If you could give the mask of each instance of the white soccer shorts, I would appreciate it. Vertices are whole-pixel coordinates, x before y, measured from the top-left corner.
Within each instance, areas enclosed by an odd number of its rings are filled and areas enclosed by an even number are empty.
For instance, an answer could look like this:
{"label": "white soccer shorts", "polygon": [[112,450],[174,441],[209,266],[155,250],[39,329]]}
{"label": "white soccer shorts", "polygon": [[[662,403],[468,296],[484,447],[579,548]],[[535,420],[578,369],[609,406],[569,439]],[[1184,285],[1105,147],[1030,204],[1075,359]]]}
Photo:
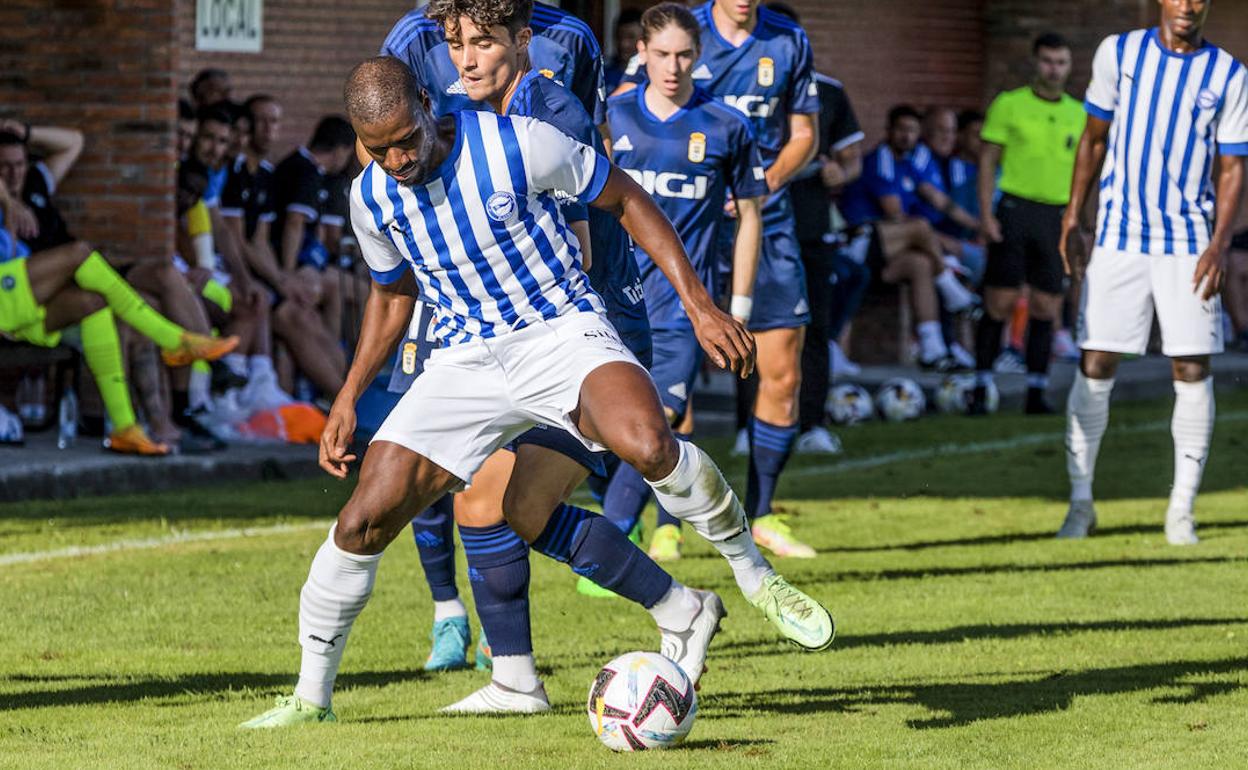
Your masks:
{"label": "white soccer shorts", "polygon": [[1139,355],[1145,353],[1155,310],[1161,331],[1164,354],[1169,357],[1209,355],[1224,352],[1221,299],[1217,296],[1205,302],[1193,291],[1192,280],[1199,257],[1195,256],[1153,256],[1098,247],[1094,249],[1088,265],[1082,291],[1078,341],[1082,349]]}
{"label": "white soccer shorts", "polygon": [[580,434],[569,415],[579,404],[581,386],[588,375],[600,366],[617,361],[640,365],[605,317],[589,312],[575,312],[490,339],[482,339],[434,350],[425,369],[399,401],[371,440],[393,442],[428,458],[467,484],[489,455],[539,422],[566,430],[594,452],[606,449]]}

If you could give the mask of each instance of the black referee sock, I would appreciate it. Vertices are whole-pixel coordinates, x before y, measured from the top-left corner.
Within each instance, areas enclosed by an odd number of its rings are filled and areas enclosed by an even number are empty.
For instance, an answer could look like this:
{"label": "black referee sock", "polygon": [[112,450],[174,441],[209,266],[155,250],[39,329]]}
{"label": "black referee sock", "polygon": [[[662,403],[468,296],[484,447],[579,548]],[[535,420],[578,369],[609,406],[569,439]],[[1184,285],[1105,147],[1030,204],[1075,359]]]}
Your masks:
{"label": "black referee sock", "polygon": [[975,343],[976,351],[976,369],[980,372],[992,372],[994,363],[1001,350],[1001,340],[1004,327],[1004,321],[995,319],[986,313],[980,319],[977,326]]}
{"label": "black referee sock", "polygon": [[1028,327],[1025,358],[1028,375],[1028,384],[1032,387],[1047,387],[1047,376],[1051,351],[1054,322],[1050,320],[1043,320],[1031,318],[1028,323]]}

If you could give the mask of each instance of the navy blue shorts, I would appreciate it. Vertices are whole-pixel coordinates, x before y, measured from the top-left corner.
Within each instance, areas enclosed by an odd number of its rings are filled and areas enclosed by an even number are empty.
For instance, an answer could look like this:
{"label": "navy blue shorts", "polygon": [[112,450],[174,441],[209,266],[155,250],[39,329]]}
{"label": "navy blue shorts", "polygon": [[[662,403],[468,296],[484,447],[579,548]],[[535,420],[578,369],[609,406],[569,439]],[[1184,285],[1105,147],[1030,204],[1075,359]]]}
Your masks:
{"label": "navy blue shorts", "polygon": [[566,431],[544,425],[536,425],[504,447],[514,453],[519,445],[538,446],[553,450],[575,461],[587,469],[590,474],[606,475],[605,452],[593,452],[587,448],[575,437]]}
{"label": "navy blue shorts", "polygon": [[685,414],[701,364],[703,351],[691,327],[654,329],[652,333],[654,344],[654,362],[649,371],[657,387],[663,405],[674,412],[678,419]]}
{"label": "navy blue shorts", "polygon": [[768,227],[764,229],[759,265],[753,293],[754,303],[748,327],[751,331],[762,331],[781,328],[798,328],[810,324],[810,313],[806,285],[805,272],[791,219],[788,227]]}

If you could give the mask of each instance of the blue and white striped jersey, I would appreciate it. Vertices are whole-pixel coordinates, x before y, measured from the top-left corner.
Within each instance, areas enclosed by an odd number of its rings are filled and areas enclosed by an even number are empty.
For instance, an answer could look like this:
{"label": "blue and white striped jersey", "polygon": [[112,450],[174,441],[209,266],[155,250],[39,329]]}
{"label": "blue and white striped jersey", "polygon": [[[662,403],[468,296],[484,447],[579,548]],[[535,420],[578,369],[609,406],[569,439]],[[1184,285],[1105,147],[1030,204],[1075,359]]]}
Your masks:
{"label": "blue and white striped jersey", "polygon": [[600,195],[612,166],[605,157],[546,123],[533,119],[467,111],[455,113],[456,139],[450,154],[426,182],[410,186],[399,183],[371,162],[352,183],[351,220],[366,262],[378,283],[393,283],[409,268],[414,271],[422,298],[437,307],[433,335],[443,346],[491,337],[570,312],[606,312],[582,269],[576,240],[566,223],[558,203],[575,198],[589,203]]}
{"label": "blue and white striped jersey", "polygon": [[1092,79],[1084,103],[1088,114],[1111,123],[1105,163],[1101,172],[1097,243],[1101,247],[1152,255],[1200,255],[1210,241],[1215,205],[1211,173],[1215,154],[1248,156],[1248,88],[1245,67],[1225,51],[1207,42],[1192,54],[1178,54],[1163,47],[1156,28],[1111,35],[1100,44],[1094,58]]}

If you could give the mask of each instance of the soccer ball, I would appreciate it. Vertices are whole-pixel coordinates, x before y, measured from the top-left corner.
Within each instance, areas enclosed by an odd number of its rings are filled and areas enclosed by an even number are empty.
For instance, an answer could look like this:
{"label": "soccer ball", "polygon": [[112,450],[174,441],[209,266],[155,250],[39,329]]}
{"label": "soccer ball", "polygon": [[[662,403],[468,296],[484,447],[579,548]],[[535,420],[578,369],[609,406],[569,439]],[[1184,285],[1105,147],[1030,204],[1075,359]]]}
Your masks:
{"label": "soccer ball", "polygon": [[913,380],[902,378],[894,378],[885,382],[878,390],[875,399],[876,406],[881,416],[887,420],[897,422],[918,419],[925,410],[926,400],[922,390]]}
{"label": "soccer ball", "polygon": [[839,425],[853,425],[870,419],[874,413],[874,406],[871,396],[865,389],[858,385],[845,383],[832,387],[825,404],[825,409],[832,421]]}
{"label": "soccer ball", "polygon": [[697,699],[693,684],[676,663],[655,652],[630,652],[610,661],[600,670],[591,687],[587,705],[587,713],[591,728],[602,742],[614,751],[635,751],[670,748],[681,742],[692,729],[697,710]]}
{"label": "soccer ball", "polygon": [[973,377],[965,375],[951,375],[945,377],[938,386],[934,394],[934,401],[937,408],[941,413],[950,414],[966,412],[974,385]]}

